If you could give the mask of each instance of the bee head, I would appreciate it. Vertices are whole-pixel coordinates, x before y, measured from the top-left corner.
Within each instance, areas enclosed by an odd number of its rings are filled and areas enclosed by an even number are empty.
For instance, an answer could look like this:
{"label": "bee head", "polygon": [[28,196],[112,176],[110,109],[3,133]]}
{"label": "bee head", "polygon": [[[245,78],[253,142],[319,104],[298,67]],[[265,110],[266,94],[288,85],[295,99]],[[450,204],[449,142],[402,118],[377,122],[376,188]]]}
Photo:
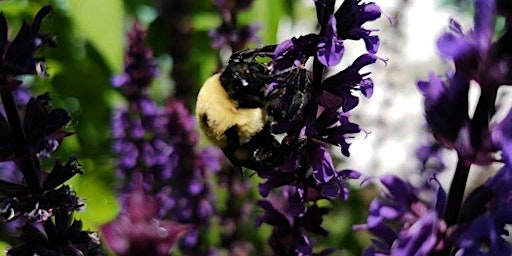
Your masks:
{"label": "bee head", "polygon": [[268,76],[269,72],[265,65],[254,61],[232,61],[225,69],[220,76],[220,81],[222,85],[231,98],[239,102],[239,108],[256,108],[264,106],[264,98]]}

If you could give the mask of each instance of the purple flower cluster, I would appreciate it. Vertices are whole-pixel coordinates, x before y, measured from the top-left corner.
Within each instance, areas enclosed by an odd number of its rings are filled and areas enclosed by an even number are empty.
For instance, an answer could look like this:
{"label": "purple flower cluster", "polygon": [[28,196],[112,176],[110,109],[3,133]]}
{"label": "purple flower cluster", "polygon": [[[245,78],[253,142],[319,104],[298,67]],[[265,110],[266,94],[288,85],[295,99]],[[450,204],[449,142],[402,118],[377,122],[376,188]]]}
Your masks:
{"label": "purple flower cluster", "polygon": [[[437,193],[428,188],[416,188],[410,184],[395,177],[384,177],[379,179],[389,192],[384,198],[375,199],[370,206],[370,213],[365,226],[359,226],[370,231],[378,237],[364,255],[450,255],[452,251],[458,255],[510,255],[512,251],[511,244],[503,237],[509,234],[505,227],[512,222],[510,200],[512,193],[511,180],[512,110],[506,109],[509,113],[501,122],[494,124],[490,122],[496,112],[498,88],[511,83],[512,57],[510,50],[511,31],[509,27],[511,8],[507,1],[493,0],[475,0],[474,29],[466,33],[456,21],[450,20],[449,31],[443,34],[437,41],[438,49],[442,56],[454,61],[455,70],[446,73],[446,79],[430,73],[429,81],[418,81],[418,87],[425,97],[425,116],[430,129],[440,145],[456,151],[459,159],[447,197],[442,188],[438,188]],[[503,162],[501,169],[485,183],[474,189],[463,202],[468,173],[472,164],[487,165],[493,162]],[[471,117],[468,113],[468,95],[471,80],[479,85],[481,91],[475,111]],[[435,146],[423,147],[419,152],[420,160],[424,161],[433,158],[439,159],[439,146]],[[500,15],[507,21],[504,30],[495,38],[496,20]],[[419,194],[426,194],[437,199],[427,203],[419,201]]]}
{"label": "purple flower cluster", "polygon": [[[510,29],[507,25],[504,32],[498,39],[493,41],[496,17],[502,12],[507,12],[506,7],[502,1],[488,0],[476,0],[475,9],[474,30],[464,33],[461,25],[454,20],[450,20],[449,31],[443,34],[437,41],[438,49],[442,56],[453,60],[456,70],[448,72],[446,80],[431,73],[428,81],[420,81],[417,85],[425,97],[425,112],[427,121],[434,135],[446,148],[454,148],[463,159],[469,163],[486,164],[493,160],[488,152],[496,151],[489,139],[489,121],[495,112],[495,101],[498,88],[502,85],[511,83],[510,71],[512,67],[512,57],[507,46],[510,39]],[[479,86],[481,91],[477,107],[471,119],[468,114],[468,97],[470,81],[475,81]]]}
{"label": "purple flower cluster", "polygon": [[[64,165],[58,159],[49,173],[41,170],[41,158],[49,158],[51,153],[57,150],[62,140],[73,133],[63,129],[71,120],[70,112],[60,108],[52,109],[50,95],[46,93],[36,97],[27,96],[27,92],[18,88],[22,83],[17,76],[24,75],[35,75],[46,76],[44,59],[35,57],[36,51],[46,45],[55,46],[54,38],[48,34],[40,34],[39,30],[42,21],[53,9],[49,6],[45,6],[37,14],[32,23],[23,22],[19,32],[12,41],[8,41],[8,25],[4,16],[0,13],[0,49],[2,53],[0,63],[0,91],[3,107],[0,117],[0,160],[10,167],[12,174],[0,180],[0,214],[5,221],[21,220],[22,224],[19,237],[20,243],[7,250],[7,255],[96,255],[100,253],[98,240],[93,233],[82,231],[81,222],[73,219],[73,212],[85,209],[85,204],[65,182],[77,174],[83,174],[83,169],[75,157],[70,157]],[[24,114],[23,122],[19,115],[19,111]]]}
{"label": "purple flower cluster", "polygon": [[244,49],[248,42],[255,41],[259,41],[259,39],[256,35],[257,30],[259,29],[259,25],[255,24],[251,25],[239,25],[237,22],[237,17],[238,13],[251,7],[253,0],[213,0],[213,4],[218,7],[222,18],[222,23],[216,28],[210,31],[209,35],[212,40],[211,47],[218,49],[225,46],[229,46],[233,52]]}
{"label": "purple flower cluster", "polygon": [[118,255],[142,255],[146,254],[153,255],[169,255],[169,251],[174,247],[181,235],[190,228],[186,225],[180,224],[174,221],[164,220],[157,218],[161,205],[157,197],[148,194],[142,186],[142,176],[134,177],[134,182],[131,193],[125,195],[123,209],[123,213],[119,215],[116,220],[101,226],[102,234],[108,246]]}
{"label": "purple flower cluster", "polygon": [[[306,209],[301,200],[300,190],[293,186],[286,186],[281,190],[281,194],[270,194],[266,200],[261,200],[257,203],[265,212],[263,215],[258,217],[256,221],[258,225],[265,223],[275,226],[269,239],[269,244],[277,255],[313,255],[312,241],[307,234],[311,233],[324,236],[328,234],[327,230],[321,227],[323,216],[329,212],[328,207],[320,207],[314,204]],[[320,252],[316,255],[327,255],[335,250],[332,249],[326,249]]]}
{"label": "purple flower cluster", "polygon": [[[453,246],[456,255],[510,255],[512,251],[512,245],[505,238],[508,234],[506,226],[512,224],[512,208],[510,204],[512,196],[512,163],[506,159],[504,166],[492,177],[482,185],[474,189],[467,197],[462,204],[458,221],[455,225],[447,226],[444,216],[447,198],[443,189],[434,178],[430,188],[416,187],[395,176],[389,175],[379,178],[387,192],[380,198],[376,198],[371,202],[366,224],[353,226],[355,230],[367,230],[377,237],[372,240],[372,245],[366,249],[364,255],[427,255],[431,254],[448,255]],[[501,123],[512,124],[512,114]]]}
{"label": "purple flower cluster", "polygon": [[[259,204],[265,211],[257,223],[267,223],[275,227],[269,243],[278,255],[310,255],[313,251],[313,241],[308,237],[308,233],[327,235],[326,231],[320,227],[323,217],[329,210],[317,206],[316,201],[323,199],[332,200],[337,198],[344,201],[348,196],[348,180],[360,178],[360,174],[352,170],[336,170],[330,151],[331,146],[339,147],[345,156],[349,156],[349,138],[362,130],[358,125],[350,121],[350,110],[357,106],[359,101],[354,92],[359,91],[366,97],[371,97],[373,89],[373,83],[368,73],[359,73],[362,68],[375,62],[379,58],[375,55],[379,45],[378,37],[361,25],[379,18],[381,14],[380,8],[374,3],[362,3],[358,0],[344,1],[339,8],[335,11],[335,1],[327,0],[315,1],[320,33],[313,33],[284,41],[275,47],[270,64],[269,87],[267,91],[267,112],[273,119],[269,126],[271,133],[276,136],[283,136],[277,151],[273,153],[278,157],[277,164],[255,170],[259,176],[267,180],[259,186],[260,194],[265,197],[271,195],[275,188],[281,187],[282,192],[277,195],[287,195],[280,200],[289,202],[285,208],[278,210],[281,206],[273,200],[262,200]],[[340,64],[344,51],[344,40],[363,40],[368,52],[360,56],[350,65],[330,77],[324,77],[324,69]],[[305,63],[313,57],[313,70],[308,70]],[[264,138],[261,143],[271,145],[275,140]]]}
{"label": "purple flower cluster", "polygon": [[446,224],[442,218],[446,201],[446,195],[443,189],[439,185],[437,181],[432,184],[432,188],[437,185],[437,194],[434,189],[426,190],[423,187],[417,188],[393,175],[387,175],[380,178],[380,182],[384,185],[386,191],[381,198],[374,199],[370,204],[369,211],[366,224],[353,226],[355,230],[368,230],[378,238],[372,240],[372,245],[365,250],[364,255],[426,255],[435,250],[439,251],[444,248],[445,244],[443,238],[447,228]]}
{"label": "purple flower cluster", "polygon": [[[511,204],[512,192],[512,162],[507,161],[504,167],[501,168],[498,173],[484,184],[478,187],[470,194],[462,205],[457,228],[458,236],[455,243],[459,255],[512,255],[512,244],[504,238],[510,234],[506,227],[512,223],[512,208]],[[512,123],[512,118],[507,121]]]}
{"label": "purple flower cluster", "polygon": [[214,213],[214,197],[210,190],[212,175],[220,169],[219,160],[219,152],[211,148],[206,148],[199,151],[197,148],[199,135],[195,129],[195,119],[184,106],[182,102],[171,100],[165,105],[168,112],[169,122],[166,127],[171,140],[173,150],[168,159],[173,165],[173,175],[171,180],[170,201],[166,202],[172,207],[166,215],[182,223],[194,225],[194,229],[185,234],[180,244],[180,248],[184,255],[204,255],[212,249],[209,248],[203,248],[198,245],[205,245],[205,235],[204,231],[209,227],[209,220]]}
{"label": "purple flower cluster", "polygon": [[[148,89],[157,72],[151,50],[144,43],[146,32],[139,24],[135,24],[128,34],[129,45],[125,60],[125,73],[114,78],[114,86],[119,87],[128,101],[128,106],[119,108],[114,114],[112,120],[113,140],[113,150],[117,157],[117,172],[123,182],[121,199],[122,209],[117,219],[103,226],[102,230],[109,247],[120,255],[133,255],[131,249],[136,248],[141,251],[148,247],[155,249],[154,255],[167,255],[172,245],[178,241],[174,230],[186,231],[180,245],[183,255],[199,255],[208,250],[197,246],[204,241],[200,236],[202,229],[208,227],[208,219],[213,213],[212,198],[208,182],[210,173],[219,169],[216,154],[207,149],[200,152],[196,149],[199,137],[195,129],[195,121],[181,101],[171,99],[165,107],[158,106],[149,95]],[[137,209],[142,202],[137,201],[143,196],[152,202],[148,210],[141,214]],[[133,233],[128,225],[138,225],[145,232]],[[157,236],[160,229],[166,231]],[[188,224],[186,229],[182,228],[184,224]],[[174,220],[173,224],[167,220]],[[146,229],[153,229],[153,233]]]}

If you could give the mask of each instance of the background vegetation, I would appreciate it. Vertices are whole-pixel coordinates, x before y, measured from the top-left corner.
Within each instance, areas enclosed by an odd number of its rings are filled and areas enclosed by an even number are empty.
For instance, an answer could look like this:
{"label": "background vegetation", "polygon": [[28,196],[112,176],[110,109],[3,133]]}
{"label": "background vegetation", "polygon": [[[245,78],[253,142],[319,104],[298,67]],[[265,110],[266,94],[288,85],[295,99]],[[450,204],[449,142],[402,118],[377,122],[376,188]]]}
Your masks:
{"label": "background vegetation", "polygon": [[[17,31],[23,20],[30,20],[42,6],[50,4],[55,8],[50,17],[44,20],[42,31],[51,31],[57,37],[58,47],[45,49],[40,53],[47,58],[49,79],[36,78],[26,81],[35,95],[49,91],[52,96],[54,106],[66,108],[72,113],[75,135],[68,138],[56,153],[65,160],[70,155],[77,155],[84,167],[85,175],[73,178],[69,183],[80,197],[86,198],[87,209],[74,217],[83,220],[86,229],[97,230],[99,226],[114,218],[119,210],[110,141],[110,121],[112,108],[124,101],[110,82],[112,77],[123,70],[123,55],[126,44],[126,31],[136,19],[149,28],[148,44],[152,47],[160,68],[160,77],[153,82],[152,93],[156,100],[163,103],[165,99],[176,95],[176,87],[172,75],[173,68],[184,68],[193,75],[193,86],[188,94],[182,94],[190,107],[194,105],[194,97],[203,81],[219,68],[219,51],[211,47],[208,31],[222,23],[217,9],[207,0],[196,0],[186,8],[184,24],[171,24],[169,18],[170,12],[161,7],[172,0],[54,0],[7,0],[0,2],[0,8],[9,22],[12,31]],[[364,234],[356,236],[352,230],[352,224],[365,223],[367,204],[374,192],[370,189],[354,193],[348,202],[335,205],[336,211],[329,214],[324,225],[332,234],[320,240],[322,244],[346,249],[347,255],[360,255],[368,240]],[[250,10],[240,13],[238,22],[242,24],[258,23],[261,27],[258,34],[261,39],[260,44],[277,43],[279,22],[285,19],[294,21],[315,19],[314,8],[302,6],[302,1],[284,0],[257,0]],[[187,43],[188,52],[186,58],[175,58],[169,52],[173,44]],[[168,31],[171,26],[183,26],[190,37],[186,40]],[[251,233],[256,244],[263,245],[270,229]],[[223,190],[217,192],[219,200],[218,207],[222,208]],[[214,243],[216,230],[214,225],[210,235]],[[251,177],[256,185],[256,177]]]}

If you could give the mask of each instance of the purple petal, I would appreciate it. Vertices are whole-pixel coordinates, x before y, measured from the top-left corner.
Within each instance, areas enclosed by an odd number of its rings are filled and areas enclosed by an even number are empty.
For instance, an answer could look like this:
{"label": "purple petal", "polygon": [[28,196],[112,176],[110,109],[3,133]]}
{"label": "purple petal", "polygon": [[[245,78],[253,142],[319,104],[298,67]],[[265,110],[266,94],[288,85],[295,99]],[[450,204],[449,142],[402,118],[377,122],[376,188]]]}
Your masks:
{"label": "purple petal", "polygon": [[412,193],[410,185],[394,175],[386,175],[382,177],[381,176],[380,180],[383,185],[387,188],[390,194],[395,200],[398,203],[409,205],[409,204],[412,200],[414,196]]}
{"label": "purple petal", "polygon": [[428,255],[434,248],[437,243],[437,224],[438,218],[437,214],[433,210],[426,213],[408,229],[400,232],[397,242],[394,246],[391,251],[391,255]]}
{"label": "purple petal", "polygon": [[336,19],[331,15],[328,23],[325,35],[322,41],[317,45],[318,49],[317,55],[319,60],[323,65],[328,66],[335,66],[340,62],[344,52],[344,48],[342,40],[337,38],[336,25]]}
{"label": "purple petal", "polygon": [[330,153],[327,147],[316,144],[310,147],[314,148],[311,151],[311,159],[313,170],[313,176],[318,183],[321,184],[329,182],[335,175],[335,170]]}
{"label": "purple petal", "polygon": [[492,42],[493,34],[494,34],[496,3],[495,5],[495,1],[483,0],[475,0],[474,4],[475,6],[474,35],[474,39],[478,47],[481,52],[487,52]]}
{"label": "purple petal", "polygon": [[437,41],[437,48],[441,56],[455,59],[468,54],[472,53],[474,49],[474,45],[472,41],[466,36],[457,36],[451,33],[445,33],[441,35]]}
{"label": "purple petal", "polygon": [[372,97],[373,93],[374,84],[372,79],[368,78],[369,79],[363,79],[359,85],[362,93],[366,98],[368,98]]}

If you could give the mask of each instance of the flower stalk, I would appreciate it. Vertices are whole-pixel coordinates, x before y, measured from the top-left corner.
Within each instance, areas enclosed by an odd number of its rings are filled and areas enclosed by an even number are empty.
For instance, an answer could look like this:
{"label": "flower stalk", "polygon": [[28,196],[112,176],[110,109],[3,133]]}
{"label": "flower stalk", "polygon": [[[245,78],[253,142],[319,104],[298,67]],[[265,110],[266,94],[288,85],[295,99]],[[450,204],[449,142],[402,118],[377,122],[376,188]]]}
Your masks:
{"label": "flower stalk", "polygon": [[444,214],[444,218],[448,227],[452,226],[457,223],[462,203],[468,177],[470,169],[470,165],[465,161],[459,157],[455,172],[449,191],[447,199],[446,209]]}
{"label": "flower stalk", "polygon": [[40,194],[42,190],[39,177],[40,175],[37,171],[34,159],[31,155],[27,140],[25,136],[19,115],[17,106],[13,94],[9,91],[0,93],[2,101],[6,114],[9,125],[10,125],[15,145],[15,155],[21,171],[33,196]]}

